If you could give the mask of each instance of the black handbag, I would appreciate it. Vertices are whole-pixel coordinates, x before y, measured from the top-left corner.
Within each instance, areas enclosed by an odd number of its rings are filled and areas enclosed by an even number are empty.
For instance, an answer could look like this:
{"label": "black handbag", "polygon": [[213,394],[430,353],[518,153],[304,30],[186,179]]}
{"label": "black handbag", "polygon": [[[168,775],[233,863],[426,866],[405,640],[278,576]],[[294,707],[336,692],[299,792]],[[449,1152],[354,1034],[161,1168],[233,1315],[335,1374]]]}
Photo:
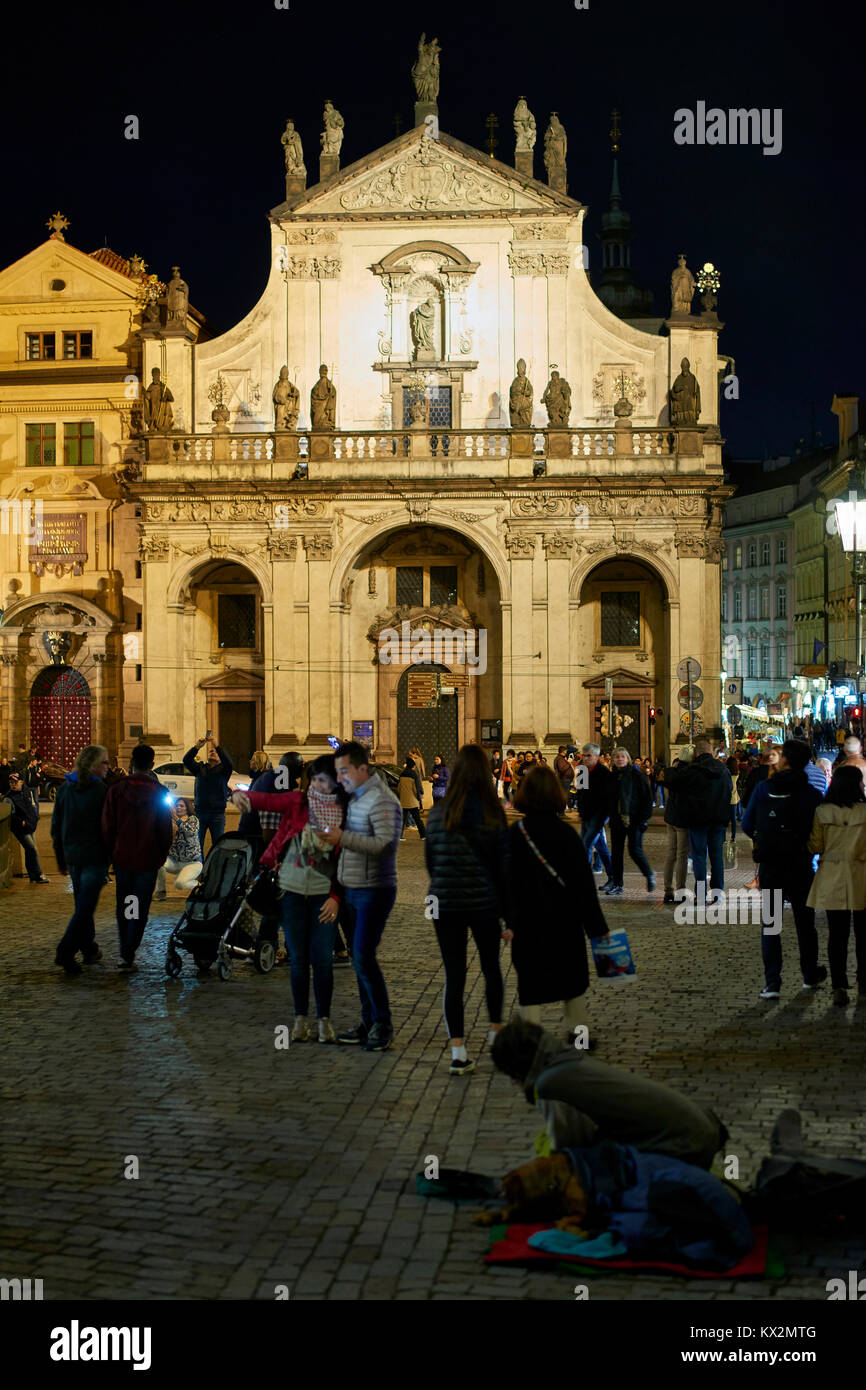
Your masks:
{"label": "black handbag", "polygon": [[261,870],[254,878],[246,894],[246,903],[256,913],[264,917],[273,916],[278,913],[278,904],[285,890],[281,889],[278,882],[280,869],[278,866]]}

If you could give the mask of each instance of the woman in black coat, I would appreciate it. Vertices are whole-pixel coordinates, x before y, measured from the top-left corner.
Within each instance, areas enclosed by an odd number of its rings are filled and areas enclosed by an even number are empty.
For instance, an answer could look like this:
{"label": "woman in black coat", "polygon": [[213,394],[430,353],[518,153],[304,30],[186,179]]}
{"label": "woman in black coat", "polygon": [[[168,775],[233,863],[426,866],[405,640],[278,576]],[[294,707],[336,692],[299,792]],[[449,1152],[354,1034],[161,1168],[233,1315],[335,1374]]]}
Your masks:
{"label": "woman in black coat", "polygon": [[477,745],[468,745],[458,750],[444,799],[436,801],[428,819],[424,856],[430,877],[428,904],[432,903],[434,924],[445,972],[444,1015],[451,1048],[450,1074],[461,1075],[475,1068],[465,1047],[463,994],[465,988],[468,935],[471,930],[479,954],[490,1024],[489,1043],[502,1026],[504,988],[500,966],[501,923],[507,914],[500,883],[507,859],[508,839],[505,814],[493,788],[490,763],[484,750]]}
{"label": "woman in black coat", "polygon": [[513,932],[512,957],[518,980],[518,998],[523,1018],[540,1024],[540,1005],[563,1001],[569,1029],[587,1022],[583,998],[589,983],[586,938],[596,939],[608,935],[586,851],[577,831],[559,817],[565,806],[565,795],[551,767],[538,766],[525,778],[515,799],[515,806],[525,817],[510,828],[509,919]]}

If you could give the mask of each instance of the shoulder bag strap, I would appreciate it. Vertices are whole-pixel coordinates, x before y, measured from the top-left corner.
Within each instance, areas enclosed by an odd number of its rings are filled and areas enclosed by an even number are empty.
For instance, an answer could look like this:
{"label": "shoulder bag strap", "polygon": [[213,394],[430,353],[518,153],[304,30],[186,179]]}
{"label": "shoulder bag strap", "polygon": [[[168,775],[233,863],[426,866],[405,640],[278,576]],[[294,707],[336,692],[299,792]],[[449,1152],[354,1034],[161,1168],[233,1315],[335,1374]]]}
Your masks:
{"label": "shoulder bag strap", "polygon": [[525,822],[519,821],[519,827],[528,845],[536,857],[549,873],[558,883],[563,888],[567,890],[567,886],[563,880],[549,862],[545,858],[532,839],[525,827]]}

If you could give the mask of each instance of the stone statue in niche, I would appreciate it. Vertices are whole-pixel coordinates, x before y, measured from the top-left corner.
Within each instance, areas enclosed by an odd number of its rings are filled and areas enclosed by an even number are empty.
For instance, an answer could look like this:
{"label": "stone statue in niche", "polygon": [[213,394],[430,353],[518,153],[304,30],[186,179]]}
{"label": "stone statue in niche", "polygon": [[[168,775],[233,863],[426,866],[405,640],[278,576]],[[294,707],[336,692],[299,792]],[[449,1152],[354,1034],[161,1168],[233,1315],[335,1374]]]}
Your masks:
{"label": "stone statue in niche", "polygon": [[315,430],[331,430],[335,429],[336,403],[336,390],[329,378],[327,364],[320,364],[319,379],[311,392],[311,428]]}
{"label": "stone statue in niche", "polygon": [[684,357],[681,362],[681,372],[674,382],[670,390],[670,424],[675,427],[693,428],[697,425],[701,407],[700,388],[696,378],[691,372],[689,359]]}
{"label": "stone statue in niche", "polygon": [[510,387],[509,403],[512,428],[527,429],[531,428],[533,404],[533,387],[526,374],[526,362],[522,358],[517,361],[517,374]]}
{"label": "stone statue in niche", "polygon": [[515,153],[532,152],[536,141],[536,120],[528,108],[525,97],[521,96],[518,101],[513,114],[513,121],[516,140]]}
{"label": "stone statue in niche", "polygon": [[272,397],[275,411],[275,430],[291,430],[296,427],[299,413],[299,392],[297,388],[288,377],[288,369],[285,364],[280,370],[279,378],[275,384]]}
{"label": "stone statue in niche", "polygon": [[410,314],[409,319],[415,359],[422,355],[429,357],[436,357],[434,341],[436,312],[435,298],[431,293],[425,301],[417,306]]}
{"label": "stone statue in niche", "polygon": [[571,389],[569,384],[555,368],[551,373],[550,379],[540,402],[547,408],[550,427],[567,428],[571,407]]}
{"label": "stone statue in niche", "polygon": [[671,287],[672,303],[671,316],[689,316],[691,312],[691,304],[695,289],[695,278],[687,267],[685,254],[679,254],[678,265],[673,272],[671,278]]}
{"label": "stone statue in niche", "polygon": [[172,403],[174,398],[169,388],[161,379],[161,370],[155,366],[152,370],[152,381],[144,393],[144,416],[146,429],[151,432],[166,433],[173,429],[173,414]]}

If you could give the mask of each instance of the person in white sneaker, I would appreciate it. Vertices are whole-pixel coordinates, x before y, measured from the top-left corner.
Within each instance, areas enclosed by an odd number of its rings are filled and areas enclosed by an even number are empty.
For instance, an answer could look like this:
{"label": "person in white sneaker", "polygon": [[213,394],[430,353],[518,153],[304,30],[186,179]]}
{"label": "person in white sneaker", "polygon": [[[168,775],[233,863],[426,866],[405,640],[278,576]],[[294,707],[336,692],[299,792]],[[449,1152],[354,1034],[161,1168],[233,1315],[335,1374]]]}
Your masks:
{"label": "person in white sneaker", "polygon": [[330,1018],[333,989],[333,951],[341,894],[336,874],[340,850],[325,842],[320,832],[340,828],[345,824],[347,798],[337,783],[334,755],[323,755],[311,762],[308,791],[235,793],[232,799],[242,810],[279,811],[283,813],[278,829],[261,857],[260,866],[271,869],[279,863],[280,911],[290,962],[290,974],[295,1016],[290,1042],[307,1042],[311,1036],[308,1019],[311,967],[318,1018],[318,1042],[325,1044],[337,1042]]}
{"label": "person in white sneaker", "polygon": [[175,888],[182,892],[188,892],[194,887],[201,874],[203,866],[199,840],[199,823],[187,798],[177,798],[171,809],[173,828],[173,838],[168,857],[158,873],[154,900],[166,900],[166,871],[176,874]]}

